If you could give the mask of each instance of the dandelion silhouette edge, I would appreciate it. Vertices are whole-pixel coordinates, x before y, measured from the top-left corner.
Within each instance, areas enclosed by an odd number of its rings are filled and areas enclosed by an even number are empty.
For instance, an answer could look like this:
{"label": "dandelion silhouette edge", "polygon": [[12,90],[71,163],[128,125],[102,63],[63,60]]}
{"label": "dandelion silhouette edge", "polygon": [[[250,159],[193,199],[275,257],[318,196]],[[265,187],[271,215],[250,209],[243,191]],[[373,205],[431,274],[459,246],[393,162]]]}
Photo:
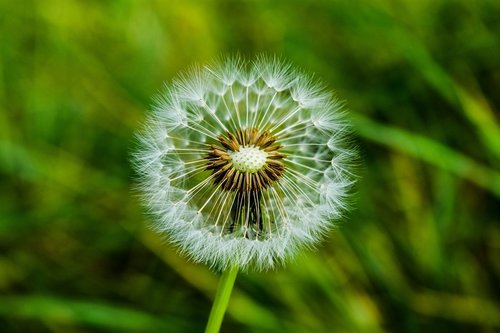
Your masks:
{"label": "dandelion silhouette edge", "polygon": [[155,229],[163,234],[192,260],[223,270],[234,265],[242,269],[253,268],[259,270],[269,269],[290,259],[301,249],[314,246],[342,215],[347,207],[347,201],[354,179],[351,169],[357,153],[349,144],[350,124],[345,119],[342,104],[319,82],[309,75],[295,69],[288,63],[275,57],[260,56],[252,61],[245,61],[238,57],[227,57],[204,67],[194,67],[178,76],[155,98],[152,112],[147,119],[143,130],[138,136],[138,145],[134,155],[134,165],[139,175],[138,185],[144,204],[153,216]]}

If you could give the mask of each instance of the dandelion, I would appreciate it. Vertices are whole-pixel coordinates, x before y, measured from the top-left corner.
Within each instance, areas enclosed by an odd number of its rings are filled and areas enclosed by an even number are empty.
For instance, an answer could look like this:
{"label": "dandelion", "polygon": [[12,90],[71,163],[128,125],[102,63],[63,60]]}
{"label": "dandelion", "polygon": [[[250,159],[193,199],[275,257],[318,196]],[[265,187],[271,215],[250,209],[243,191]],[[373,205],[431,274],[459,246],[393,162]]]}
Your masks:
{"label": "dandelion", "polygon": [[202,68],[194,67],[166,86],[164,92],[157,97],[145,130],[140,136],[140,145],[135,160],[141,179],[140,185],[145,203],[156,218],[155,229],[165,233],[178,248],[194,260],[225,271],[253,268],[260,270],[271,268],[291,257],[303,248],[314,246],[332,226],[345,210],[347,196],[353,181],[351,166],[355,151],[346,143],[350,125],[343,119],[342,105],[323,86],[308,75],[293,69],[291,65],[276,58],[262,56],[251,62],[245,62],[237,57],[229,58]]}
{"label": "dandelion", "polygon": [[137,151],[136,164],[141,176],[141,188],[145,203],[157,219],[155,229],[168,234],[171,241],[194,260],[223,270],[234,265],[242,269],[253,267],[259,269],[270,268],[292,256],[302,247],[314,245],[332,225],[332,221],[340,216],[346,205],[346,196],[354,178],[349,169],[355,153],[345,142],[349,126],[343,118],[342,105],[309,76],[292,69],[290,65],[275,58],[260,57],[248,65],[238,58],[231,58],[203,68],[196,67],[181,75],[156,98],[153,114],[147,122],[146,130],[140,135],[140,147]]}

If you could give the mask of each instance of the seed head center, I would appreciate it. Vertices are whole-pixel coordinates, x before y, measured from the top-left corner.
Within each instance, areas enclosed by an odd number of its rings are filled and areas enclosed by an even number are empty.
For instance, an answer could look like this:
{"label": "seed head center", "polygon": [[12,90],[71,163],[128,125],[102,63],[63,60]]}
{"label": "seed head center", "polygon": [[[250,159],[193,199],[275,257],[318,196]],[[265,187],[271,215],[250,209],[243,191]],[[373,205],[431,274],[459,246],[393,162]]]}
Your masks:
{"label": "seed head center", "polygon": [[235,169],[241,172],[256,173],[263,168],[266,163],[268,153],[252,145],[240,147],[240,151],[229,152],[233,165]]}
{"label": "seed head center", "polygon": [[276,142],[276,138],[267,132],[262,132],[254,128],[237,129],[234,134],[230,132],[217,136],[218,143],[210,145],[210,149],[208,153],[205,157],[206,163],[206,170],[212,170],[213,183],[220,185],[224,191],[234,191],[240,193],[256,193],[271,186],[274,182],[278,181],[285,171],[285,165],[283,161],[286,156],[279,152],[281,145]]}

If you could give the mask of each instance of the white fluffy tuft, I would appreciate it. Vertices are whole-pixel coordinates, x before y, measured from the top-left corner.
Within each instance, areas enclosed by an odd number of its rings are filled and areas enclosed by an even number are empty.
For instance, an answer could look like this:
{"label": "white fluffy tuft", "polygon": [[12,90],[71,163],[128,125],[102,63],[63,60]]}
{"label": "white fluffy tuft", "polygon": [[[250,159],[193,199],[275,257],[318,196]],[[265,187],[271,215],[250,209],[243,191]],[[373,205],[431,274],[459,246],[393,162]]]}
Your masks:
{"label": "white fluffy tuft", "polygon": [[[236,264],[242,269],[266,270],[284,262],[303,248],[313,247],[332,228],[334,220],[339,218],[347,208],[347,198],[354,182],[352,166],[357,154],[347,143],[350,131],[339,102],[324,87],[310,76],[293,69],[291,65],[275,57],[260,56],[252,62],[245,62],[239,57],[223,59],[204,67],[194,67],[177,77],[154,101],[153,111],[139,137],[139,146],[134,155],[134,164],[139,176],[139,186],[145,205],[155,217],[155,229],[169,236],[169,240],[177,245],[180,251],[196,261],[205,263],[214,268],[223,269]],[[259,233],[251,227],[242,227],[228,232],[232,208],[236,203],[234,192],[224,191],[210,179],[211,173],[205,170],[205,160],[209,145],[217,142],[217,135],[246,128],[254,128],[271,133],[283,147],[279,150],[284,156],[285,172],[281,178],[261,193],[263,231]],[[263,157],[252,151],[246,151],[236,157],[242,171],[252,172],[261,167]]]}

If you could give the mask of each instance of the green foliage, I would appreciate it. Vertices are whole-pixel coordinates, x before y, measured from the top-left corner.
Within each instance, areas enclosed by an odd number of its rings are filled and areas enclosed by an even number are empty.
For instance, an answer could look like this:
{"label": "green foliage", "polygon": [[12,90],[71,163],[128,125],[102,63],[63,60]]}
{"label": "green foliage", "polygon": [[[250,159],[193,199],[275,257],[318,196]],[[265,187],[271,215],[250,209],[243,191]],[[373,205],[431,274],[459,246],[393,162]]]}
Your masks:
{"label": "green foliage", "polygon": [[0,332],[194,332],[204,330],[218,278],[205,267],[187,262],[147,227],[146,218],[132,190],[134,176],[128,161],[134,136],[149,108],[152,94],[160,90],[163,82],[194,62],[203,63],[223,53],[277,53],[319,76],[346,101],[354,122],[362,157],[355,209],[318,249],[304,254],[286,268],[262,274],[243,274],[238,277],[222,330],[228,332],[492,332],[500,328],[499,284],[500,212],[500,141],[499,98],[500,6],[495,0],[386,1],[257,1],[73,1],[51,0],[43,1],[0,1]]}

